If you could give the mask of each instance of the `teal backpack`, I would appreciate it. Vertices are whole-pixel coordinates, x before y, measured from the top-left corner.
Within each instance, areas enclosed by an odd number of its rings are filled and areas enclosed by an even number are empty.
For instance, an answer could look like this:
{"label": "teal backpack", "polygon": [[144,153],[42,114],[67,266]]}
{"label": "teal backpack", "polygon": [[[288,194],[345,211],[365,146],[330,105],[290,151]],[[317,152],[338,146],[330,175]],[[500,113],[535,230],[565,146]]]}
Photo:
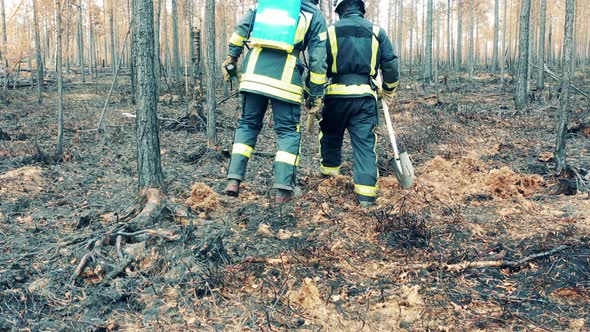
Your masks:
{"label": "teal backpack", "polygon": [[276,49],[285,51],[289,53],[293,51],[298,28],[301,9],[302,0],[259,0],[252,31],[250,39],[250,45],[254,47],[259,47]]}

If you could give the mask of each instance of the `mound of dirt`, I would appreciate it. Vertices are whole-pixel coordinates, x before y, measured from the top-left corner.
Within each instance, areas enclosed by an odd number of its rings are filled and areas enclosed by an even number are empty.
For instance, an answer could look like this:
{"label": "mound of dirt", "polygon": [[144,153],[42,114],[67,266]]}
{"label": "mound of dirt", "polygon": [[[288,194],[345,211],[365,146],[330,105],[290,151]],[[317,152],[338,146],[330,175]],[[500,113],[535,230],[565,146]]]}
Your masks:
{"label": "mound of dirt", "polygon": [[543,185],[544,179],[539,175],[524,175],[515,173],[515,172],[507,167],[496,170],[492,170],[487,176],[486,183],[489,192],[492,196],[505,199],[522,196],[525,197],[529,197],[540,190]]}
{"label": "mound of dirt", "polygon": [[9,171],[4,174],[0,175],[0,198],[15,202],[19,198],[25,196],[29,197],[40,193],[43,189],[45,181],[42,176],[42,171],[40,167],[34,166],[28,166]]}
{"label": "mound of dirt", "polygon": [[190,196],[185,203],[190,206],[193,211],[198,212],[208,212],[214,210],[219,204],[219,195],[212,189],[204,183],[195,183],[192,187]]}
{"label": "mound of dirt", "polygon": [[450,160],[438,156],[427,162],[419,169],[418,182],[419,188],[423,187],[431,196],[446,202],[454,201],[477,195],[487,195],[499,199],[507,199],[517,197],[529,197],[540,190],[544,181],[542,177],[538,175],[519,174],[507,167],[489,170],[487,165],[479,159],[471,156]]}

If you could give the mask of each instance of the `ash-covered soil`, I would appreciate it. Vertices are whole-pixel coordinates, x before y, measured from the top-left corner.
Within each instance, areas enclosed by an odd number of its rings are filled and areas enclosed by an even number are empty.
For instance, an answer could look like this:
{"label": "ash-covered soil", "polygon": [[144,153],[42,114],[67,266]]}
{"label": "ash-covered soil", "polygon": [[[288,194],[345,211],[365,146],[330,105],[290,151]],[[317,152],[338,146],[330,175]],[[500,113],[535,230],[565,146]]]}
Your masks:
{"label": "ash-covered soil", "polygon": [[[401,190],[389,166],[391,155],[383,123],[379,129],[380,196],[376,207],[364,211],[353,201],[351,150],[347,144],[342,177],[326,179],[319,178],[317,133],[303,133],[303,157],[298,178],[301,194],[291,206],[276,207],[271,191],[274,138],[272,119],[268,116],[239,199],[222,196],[230,146],[242,103],[236,97],[218,107],[220,149],[208,150],[202,117],[187,118],[189,106],[168,95],[161,98],[161,150],[168,200],[193,210],[190,216],[166,213],[142,229],[142,235],[125,237],[121,241],[107,235],[126,227],[129,209],[137,203],[133,108],[126,88],[118,88],[108,109],[106,130],[99,134],[95,130],[109,85],[109,77],[97,78],[97,85],[73,85],[66,90],[66,156],[59,164],[52,160],[56,136],[55,88],[49,87],[42,105],[34,103],[34,92],[24,89],[9,92],[10,105],[0,105],[0,331],[34,330],[114,331],[118,330],[377,331],[552,330],[586,331],[590,329],[590,200],[583,182],[577,178],[561,179],[554,175],[552,159],[558,104],[558,86],[552,84],[544,93],[537,92],[529,110],[514,112],[511,87],[483,74],[474,82],[453,78],[440,87],[439,100],[433,87],[425,91],[420,83],[404,82],[393,119],[415,162],[418,178],[413,189]],[[590,103],[575,94],[568,145],[568,160],[577,172],[590,170]],[[589,73],[578,73],[574,84],[584,92],[590,89]]]}

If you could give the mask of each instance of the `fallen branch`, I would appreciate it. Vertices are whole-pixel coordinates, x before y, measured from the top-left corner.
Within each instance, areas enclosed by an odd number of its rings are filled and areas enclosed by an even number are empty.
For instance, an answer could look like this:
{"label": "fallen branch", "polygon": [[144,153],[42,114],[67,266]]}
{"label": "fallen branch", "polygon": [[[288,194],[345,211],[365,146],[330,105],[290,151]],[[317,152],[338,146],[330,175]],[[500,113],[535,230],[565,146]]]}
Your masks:
{"label": "fallen branch", "polygon": [[561,245],[551,250],[528,256],[516,261],[499,260],[489,261],[466,261],[454,264],[438,263],[437,262],[418,264],[413,264],[405,266],[399,266],[400,269],[407,270],[442,270],[452,272],[461,272],[468,269],[487,268],[514,268],[519,267],[529,262],[542,258],[548,257],[572,247],[572,245]]}
{"label": "fallen branch", "polygon": [[[561,78],[560,78],[554,73],[545,65],[543,69],[544,69],[545,73],[546,73],[559,82],[562,82]],[[571,88],[583,96],[590,100],[590,96],[579,89],[573,85],[570,85]],[[535,69],[539,69],[541,68],[533,64],[531,64],[531,66],[537,68]]]}

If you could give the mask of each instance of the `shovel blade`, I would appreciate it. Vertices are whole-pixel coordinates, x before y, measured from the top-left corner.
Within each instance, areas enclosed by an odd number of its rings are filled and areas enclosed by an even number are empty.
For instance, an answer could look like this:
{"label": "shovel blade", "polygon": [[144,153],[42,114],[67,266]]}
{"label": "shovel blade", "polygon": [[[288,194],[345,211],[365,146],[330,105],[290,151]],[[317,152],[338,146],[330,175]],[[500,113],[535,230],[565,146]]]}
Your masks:
{"label": "shovel blade", "polygon": [[399,161],[393,162],[393,170],[397,179],[402,187],[406,189],[410,188],[414,182],[415,176],[413,165],[407,152],[402,152],[399,157]]}

